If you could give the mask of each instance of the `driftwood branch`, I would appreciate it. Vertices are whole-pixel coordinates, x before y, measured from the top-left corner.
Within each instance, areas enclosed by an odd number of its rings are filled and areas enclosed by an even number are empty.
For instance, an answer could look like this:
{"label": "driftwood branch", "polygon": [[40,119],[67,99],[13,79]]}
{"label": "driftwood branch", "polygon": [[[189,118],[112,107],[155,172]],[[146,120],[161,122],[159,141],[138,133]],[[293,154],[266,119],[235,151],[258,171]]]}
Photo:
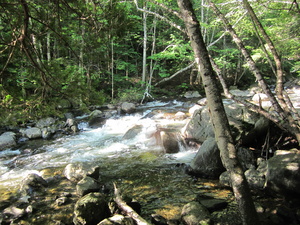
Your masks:
{"label": "driftwood branch", "polygon": [[115,183],[114,182],[114,187],[115,201],[119,208],[126,213],[126,215],[130,216],[137,224],[138,225],[150,225],[150,223],[149,223],[144,219],[136,212],[129,206],[127,205],[125,201],[123,201],[119,191],[117,188]]}

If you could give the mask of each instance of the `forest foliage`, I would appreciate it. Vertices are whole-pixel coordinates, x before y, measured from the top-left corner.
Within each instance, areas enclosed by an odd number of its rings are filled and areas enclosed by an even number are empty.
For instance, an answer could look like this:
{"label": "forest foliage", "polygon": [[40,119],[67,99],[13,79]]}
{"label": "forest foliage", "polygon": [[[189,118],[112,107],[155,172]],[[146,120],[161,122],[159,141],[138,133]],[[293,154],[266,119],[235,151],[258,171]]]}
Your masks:
{"label": "forest foliage", "polygon": [[[194,60],[188,37],[184,32],[183,24],[176,1],[164,0],[146,0],[142,1],[116,0],[99,1],[95,0],[78,1],[56,0],[52,1],[48,0],[2,0],[0,4],[0,111],[1,115],[0,124],[21,123],[31,119],[51,115],[59,115],[57,107],[65,101],[84,110],[91,105],[99,105],[110,102],[125,101],[141,101],[145,93],[155,97],[166,95],[176,98],[182,92],[188,90],[203,90],[195,66],[176,76],[176,82],[171,80],[159,85],[155,84],[192,64]],[[284,1],[255,0],[250,2],[260,21],[277,48],[284,68],[285,81],[300,76],[300,11],[297,2],[292,0]],[[219,19],[210,7],[208,0],[194,1],[194,8],[200,22],[204,39],[210,54],[221,70],[228,85],[244,89],[255,83],[255,79],[251,73],[242,55]],[[269,83],[275,82],[274,65],[268,49],[255,28],[252,21],[239,1],[216,0],[215,3],[230,22],[250,52],[257,66]],[[147,77],[142,79],[143,72]]]}

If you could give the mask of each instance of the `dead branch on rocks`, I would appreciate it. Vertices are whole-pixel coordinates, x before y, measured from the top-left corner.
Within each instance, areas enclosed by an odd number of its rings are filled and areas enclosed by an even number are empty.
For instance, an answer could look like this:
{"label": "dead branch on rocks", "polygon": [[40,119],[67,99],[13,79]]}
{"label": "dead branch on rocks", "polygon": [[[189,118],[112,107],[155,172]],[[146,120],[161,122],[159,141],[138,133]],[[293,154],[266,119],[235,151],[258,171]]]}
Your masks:
{"label": "dead branch on rocks", "polygon": [[120,192],[117,188],[115,183],[114,182],[114,187],[115,201],[119,208],[126,213],[126,215],[132,218],[137,224],[138,225],[150,225],[150,223],[149,223],[136,212],[128,205],[127,204],[122,198],[120,194]]}

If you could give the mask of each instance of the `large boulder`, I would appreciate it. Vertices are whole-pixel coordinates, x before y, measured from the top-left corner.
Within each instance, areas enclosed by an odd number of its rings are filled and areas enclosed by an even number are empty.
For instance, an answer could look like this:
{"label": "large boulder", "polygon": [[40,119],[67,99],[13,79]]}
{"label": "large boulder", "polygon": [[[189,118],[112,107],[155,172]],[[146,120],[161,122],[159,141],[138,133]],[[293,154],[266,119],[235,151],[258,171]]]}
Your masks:
{"label": "large boulder", "polygon": [[90,127],[95,128],[97,128],[103,126],[105,124],[106,118],[103,112],[99,110],[94,110],[89,116],[89,120],[88,122]]}
{"label": "large boulder", "polygon": [[165,153],[178,153],[180,150],[180,143],[179,145],[180,139],[180,134],[177,132],[162,131],[160,132],[161,142]]}
{"label": "large boulder", "polygon": [[206,225],[211,224],[210,214],[209,212],[204,206],[197,202],[190,202],[183,207],[181,215],[183,220],[184,224],[189,225]]}
{"label": "large boulder", "polygon": [[121,104],[121,110],[125,113],[131,113],[135,112],[136,108],[134,103],[124,102]]}
{"label": "large boulder", "polygon": [[300,196],[300,153],[298,150],[290,151],[276,151],[274,156],[267,161],[267,171],[266,173],[267,187],[286,196],[293,197]]}
{"label": "large boulder", "polygon": [[210,121],[210,117],[209,115],[208,108],[207,107],[203,107],[194,111],[191,119],[185,126],[182,131],[182,134],[185,138],[190,139],[194,139],[198,140],[202,142],[209,137],[214,137],[214,133],[212,125]]}
{"label": "large boulder", "polygon": [[20,131],[21,134],[22,132],[23,136],[24,136],[30,139],[33,139],[42,138],[42,131],[41,129],[37,127],[32,127],[34,128],[22,129]]}
{"label": "large boulder", "polygon": [[[256,190],[266,190],[278,193],[288,198],[296,198],[300,196],[300,154],[299,150],[291,150],[287,151],[279,150],[276,151],[274,156],[267,160],[260,160],[256,169],[253,165],[247,170],[245,172],[245,176],[248,182],[251,189]],[[220,177],[220,183],[226,186],[230,186],[230,178],[228,172],[223,172]]]}
{"label": "large boulder", "polygon": [[216,178],[220,176],[220,175],[225,169],[222,164],[222,162],[220,156],[220,152],[218,148],[217,144],[214,138],[208,138],[201,146],[196,155],[194,159],[192,160],[188,173],[201,177],[212,178]]}
{"label": "large boulder", "polygon": [[85,164],[79,162],[77,163],[72,163],[67,165],[64,170],[64,174],[67,179],[71,181],[76,183],[83,179],[84,177],[89,176],[97,180],[99,179],[99,166],[95,165],[91,165]]}
{"label": "large boulder", "polygon": [[[224,104],[225,110],[229,121],[234,138],[239,141],[243,138],[247,137],[248,133],[250,133],[255,127],[255,131],[252,132],[252,134],[260,133],[258,134],[261,135],[265,132],[268,125],[265,121],[261,121],[257,123],[261,117],[257,114],[248,110],[248,109],[243,106],[232,101],[227,100]],[[197,106],[198,109],[190,111],[194,113],[191,119],[185,126],[182,130],[182,136],[188,139],[194,139],[202,142],[208,138],[215,136],[214,131],[211,120],[209,110],[207,106]],[[253,135],[250,137],[246,139],[250,141]]]}
{"label": "large boulder", "polygon": [[15,146],[16,144],[15,136],[16,134],[12,132],[7,132],[3,133],[0,137],[0,150],[1,150]]}
{"label": "large boulder", "polygon": [[74,210],[74,214],[73,223],[76,225],[95,225],[99,223],[101,221],[110,216],[110,212],[107,201],[104,194],[98,193],[93,192],[86,195],[81,198],[76,202]]}
{"label": "large boulder", "polygon": [[124,140],[133,139],[135,137],[142,131],[143,127],[142,125],[136,125],[134,126],[127,131],[122,138]]}

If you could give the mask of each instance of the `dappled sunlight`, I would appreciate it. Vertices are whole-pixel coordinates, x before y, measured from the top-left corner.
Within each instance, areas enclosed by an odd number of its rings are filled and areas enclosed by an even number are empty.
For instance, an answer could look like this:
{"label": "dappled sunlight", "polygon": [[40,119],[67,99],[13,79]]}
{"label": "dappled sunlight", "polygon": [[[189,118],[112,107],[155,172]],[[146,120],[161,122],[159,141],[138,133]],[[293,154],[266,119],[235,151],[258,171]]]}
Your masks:
{"label": "dappled sunlight", "polygon": [[173,220],[180,219],[181,215],[181,213],[183,205],[178,206],[170,204],[169,204],[162,206],[162,208],[155,210],[155,213],[167,219],[168,220]]}

